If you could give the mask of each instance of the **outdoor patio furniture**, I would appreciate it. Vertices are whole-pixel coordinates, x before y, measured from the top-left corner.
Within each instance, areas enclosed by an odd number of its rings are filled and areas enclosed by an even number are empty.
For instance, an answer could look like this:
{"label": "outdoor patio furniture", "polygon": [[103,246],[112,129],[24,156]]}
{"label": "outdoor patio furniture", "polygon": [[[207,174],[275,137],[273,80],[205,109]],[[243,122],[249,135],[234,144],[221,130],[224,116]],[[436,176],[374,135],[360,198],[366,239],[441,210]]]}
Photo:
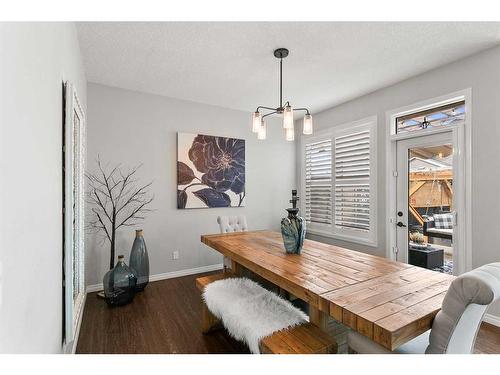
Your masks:
{"label": "outdoor patio furniture", "polygon": [[427,248],[416,248],[409,245],[409,263],[413,265],[429,269],[433,269],[438,267],[442,267],[444,263],[444,250],[428,246]]}
{"label": "outdoor patio furniture", "polygon": [[424,219],[423,228],[423,235],[430,237],[434,237],[448,239],[452,240],[453,232],[453,218],[452,213],[446,213],[444,214],[436,214],[428,217]]}

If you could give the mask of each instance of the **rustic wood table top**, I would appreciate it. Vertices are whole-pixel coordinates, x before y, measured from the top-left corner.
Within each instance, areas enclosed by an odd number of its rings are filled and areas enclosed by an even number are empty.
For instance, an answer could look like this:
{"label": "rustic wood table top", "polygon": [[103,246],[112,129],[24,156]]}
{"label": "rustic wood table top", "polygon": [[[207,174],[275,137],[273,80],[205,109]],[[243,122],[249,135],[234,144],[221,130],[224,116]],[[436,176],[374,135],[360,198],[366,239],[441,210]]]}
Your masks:
{"label": "rustic wood table top", "polygon": [[201,241],[239,264],[309,303],[311,307],[325,313],[390,350],[394,349],[431,328],[433,318],[440,309],[443,298],[454,277],[418,267],[355,251],[310,240],[305,240],[301,255],[286,254],[280,233],[268,231],[252,231],[226,234],[202,235]]}

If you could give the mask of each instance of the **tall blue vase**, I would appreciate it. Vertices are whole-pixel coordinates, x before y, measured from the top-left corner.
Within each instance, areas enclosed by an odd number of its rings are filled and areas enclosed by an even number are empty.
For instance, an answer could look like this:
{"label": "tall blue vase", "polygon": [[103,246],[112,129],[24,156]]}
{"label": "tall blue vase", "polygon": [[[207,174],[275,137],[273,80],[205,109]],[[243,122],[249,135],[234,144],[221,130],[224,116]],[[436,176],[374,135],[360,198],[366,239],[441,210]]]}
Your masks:
{"label": "tall blue vase", "polygon": [[143,291],[147,285],[149,281],[149,259],[145,241],[143,237],[143,230],[136,230],[136,236],[131,250],[130,257],[130,266],[137,278],[136,291]]}
{"label": "tall blue vase", "polygon": [[127,304],[134,298],[137,279],[131,269],[125,264],[123,254],[118,257],[118,262],[114,268],[106,273],[103,279],[104,293],[106,301],[110,306],[119,306]]}
{"label": "tall blue vase", "polygon": [[304,218],[298,216],[299,208],[295,207],[299,199],[296,190],[292,190],[292,200],[290,201],[294,207],[286,209],[288,213],[288,217],[281,220],[281,231],[285,249],[288,254],[300,254],[302,249],[306,231],[306,226]]}

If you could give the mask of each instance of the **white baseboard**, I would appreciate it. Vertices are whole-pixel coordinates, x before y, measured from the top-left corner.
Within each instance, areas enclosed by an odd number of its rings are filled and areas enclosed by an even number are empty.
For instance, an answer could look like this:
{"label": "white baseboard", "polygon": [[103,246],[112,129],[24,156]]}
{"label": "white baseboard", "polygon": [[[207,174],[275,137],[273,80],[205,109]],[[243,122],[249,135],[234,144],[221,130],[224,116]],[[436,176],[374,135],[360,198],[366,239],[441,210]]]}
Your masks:
{"label": "white baseboard", "polygon": [[[223,264],[216,264],[212,265],[182,270],[164,273],[152,275],[150,275],[149,281],[152,282],[167,279],[202,273],[219,270],[223,268]],[[101,282],[100,284],[90,285],[85,288],[87,293],[95,292],[103,290],[103,285]]]}
{"label": "white baseboard", "polygon": [[484,322],[500,327],[500,317],[495,315],[490,314],[486,314],[483,319]]}

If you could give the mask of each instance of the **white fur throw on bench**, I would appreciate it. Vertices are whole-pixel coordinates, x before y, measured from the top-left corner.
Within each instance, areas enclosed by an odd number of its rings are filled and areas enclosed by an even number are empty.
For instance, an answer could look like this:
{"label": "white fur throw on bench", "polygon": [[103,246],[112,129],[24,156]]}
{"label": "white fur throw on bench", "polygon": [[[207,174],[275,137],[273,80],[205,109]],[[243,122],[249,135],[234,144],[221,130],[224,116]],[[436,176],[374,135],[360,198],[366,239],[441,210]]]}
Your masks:
{"label": "white fur throw on bench", "polygon": [[301,324],[308,321],[308,317],[300,310],[295,307],[288,301],[265,289],[258,284],[246,278],[230,278],[216,281],[207,285],[203,293],[205,303],[214,316],[220,319],[231,336],[238,340],[245,342],[249,346],[251,353],[259,354],[259,343],[261,339],[283,329]]}

